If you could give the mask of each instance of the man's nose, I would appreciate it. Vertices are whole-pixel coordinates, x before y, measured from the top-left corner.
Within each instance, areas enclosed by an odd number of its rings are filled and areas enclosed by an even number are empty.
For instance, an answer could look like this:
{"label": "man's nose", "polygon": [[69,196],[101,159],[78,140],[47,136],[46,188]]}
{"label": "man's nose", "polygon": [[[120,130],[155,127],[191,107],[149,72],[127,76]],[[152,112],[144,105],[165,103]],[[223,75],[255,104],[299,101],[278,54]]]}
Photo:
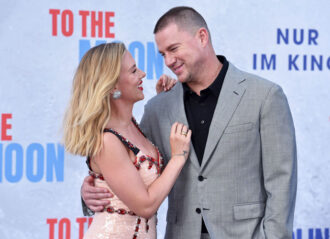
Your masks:
{"label": "man's nose", "polygon": [[166,66],[171,67],[175,62],[175,57],[167,55],[166,57],[165,55],[165,62]]}

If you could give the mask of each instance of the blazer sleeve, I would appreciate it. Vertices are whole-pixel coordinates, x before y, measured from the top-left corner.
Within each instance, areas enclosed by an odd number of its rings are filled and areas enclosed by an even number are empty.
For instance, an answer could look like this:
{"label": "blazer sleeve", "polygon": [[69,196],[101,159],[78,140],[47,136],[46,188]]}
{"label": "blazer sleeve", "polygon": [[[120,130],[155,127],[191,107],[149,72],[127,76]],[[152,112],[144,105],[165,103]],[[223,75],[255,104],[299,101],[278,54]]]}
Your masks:
{"label": "blazer sleeve", "polygon": [[82,208],[84,216],[93,216],[94,214],[94,212],[89,208],[87,206],[84,201],[82,197],[81,196]]}
{"label": "blazer sleeve", "polygon": [[151,128],[152,124],[150,123],[151,113],[152,108],[150,107],[150,103],[148,102],[144,107],[144,112],[141,120],[139,125],[143,132],[147,137],[149,139],[153,142],[154,142],[152,136],[152,130]]}
{"label": "blazer sleeve", "polygon": [[278,238],[292,238],[293,222],[297,185],[297,159],[295,133],[293,122],[287,99],[282,90],[278,85],[274,85],[269,91],[261,109],[260,126],[262,159],[264,182],[267,198],[264,218],[263,219],[263,228],[267,239]]}

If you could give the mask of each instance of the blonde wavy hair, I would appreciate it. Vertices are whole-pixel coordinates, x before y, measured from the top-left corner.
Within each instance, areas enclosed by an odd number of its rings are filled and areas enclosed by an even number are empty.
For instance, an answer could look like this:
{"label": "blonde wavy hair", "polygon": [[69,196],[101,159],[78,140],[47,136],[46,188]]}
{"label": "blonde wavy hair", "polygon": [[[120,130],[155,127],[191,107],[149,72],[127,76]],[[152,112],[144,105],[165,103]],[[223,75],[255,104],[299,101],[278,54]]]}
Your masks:
{"label": "blonde wavy hair", "polygon": [[101,150],[103,142],[103,131],[110,118],[111,113],[110,100],[110,93],[118,81],[121,67],[121,63],[123,55],[126,50],[125,45],[121,43],[109,43],[102,44],[92,48],[85,54],[80,63],[75,74],[73,82],[72,97],[65,115],[63,126],[64,132],[64,144],[67,151],[73,154],[77,154],[83,156],[95,156]]}

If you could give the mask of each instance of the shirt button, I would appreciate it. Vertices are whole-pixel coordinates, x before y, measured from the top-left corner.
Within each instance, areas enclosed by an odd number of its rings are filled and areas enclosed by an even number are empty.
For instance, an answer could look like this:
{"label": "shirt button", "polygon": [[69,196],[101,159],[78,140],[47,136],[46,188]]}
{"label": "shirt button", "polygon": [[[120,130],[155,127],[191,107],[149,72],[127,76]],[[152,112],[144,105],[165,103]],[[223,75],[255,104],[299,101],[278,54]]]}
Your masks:
{"label": "shirt button", "polygon": [[202,119],[201,124],[204,124],[205,122],[205,120],[203,120]]}
{"label": "shirt button", "polygon": [[204,179],[204,177],[200,175],[199,177],[198,175],[198,180],[201,181],[205,180]]}
{"label": "shirt button", "polygon": [[196,213],[200,214],[201,213],[201,209],[200,208],[196,208]]}

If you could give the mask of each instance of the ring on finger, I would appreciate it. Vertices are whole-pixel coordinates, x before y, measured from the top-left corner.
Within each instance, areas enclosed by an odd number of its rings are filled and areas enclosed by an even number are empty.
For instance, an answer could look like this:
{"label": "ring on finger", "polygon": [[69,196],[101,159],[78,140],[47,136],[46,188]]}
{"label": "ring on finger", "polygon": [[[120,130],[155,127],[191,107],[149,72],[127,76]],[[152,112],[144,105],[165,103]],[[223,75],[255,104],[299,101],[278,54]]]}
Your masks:
{"label": "ring on finger", "polygon": [[188,132],[188,131],[184,132],[181,132],[181,135],[187,136]]}

